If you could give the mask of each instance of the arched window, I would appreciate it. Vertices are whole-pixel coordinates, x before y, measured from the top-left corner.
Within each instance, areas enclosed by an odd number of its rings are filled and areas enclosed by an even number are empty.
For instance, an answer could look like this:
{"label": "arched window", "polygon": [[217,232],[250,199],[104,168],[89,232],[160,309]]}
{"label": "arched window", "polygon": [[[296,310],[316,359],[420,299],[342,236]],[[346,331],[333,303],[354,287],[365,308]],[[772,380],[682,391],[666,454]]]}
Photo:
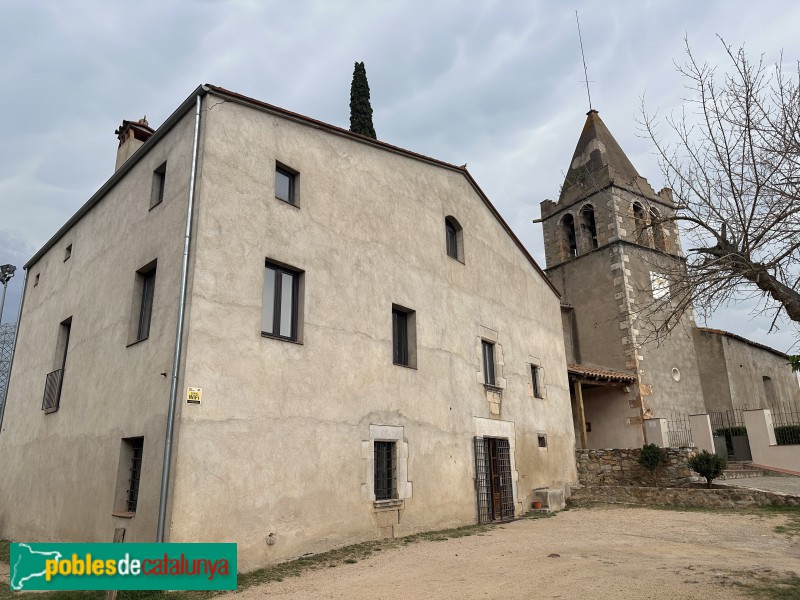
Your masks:
{"label": "arched window", "polygon": [[654,247],[659,250],[666,251],[666,238],[663,224],[661,221],[661,216],[657,209],[651,207],[650,214],[650,220]]}
{"label": "arched window", "polygon": [[567,258],[577,256],[577,250],[575,230],[574,219],[571,214],[566,214],[563,218],[561,222],[562,231],[565,249],[568,249]]}
{"label": "arched window", "polygon": [[593,207],[587,203],[580,211],[581,225],[582,234],[589,242],[588,247],[595,250],[598,246],[596,225]]}
{"label": "arched window", "polygon": [[447,216],[445,219],[446,251],[448,256],[463,263],[464,261],[463,236],[463,229],[457,220],[452,216]]}
{"label": "arched window", "polygon": [[638,202],[633,202],[633,217],[634,239],[638,244],[650,247],[650,241],[648,233],[646,214],[644,207]]}

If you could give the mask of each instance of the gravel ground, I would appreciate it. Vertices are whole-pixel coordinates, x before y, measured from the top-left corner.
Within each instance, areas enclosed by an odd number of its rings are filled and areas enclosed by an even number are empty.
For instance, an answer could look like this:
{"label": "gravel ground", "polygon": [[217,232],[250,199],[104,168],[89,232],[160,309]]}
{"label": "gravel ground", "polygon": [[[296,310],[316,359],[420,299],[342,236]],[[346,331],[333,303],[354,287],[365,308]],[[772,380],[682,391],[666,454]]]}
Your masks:
{"label": "gravel ground", "polygon": [[757,477],[716,481],[713,483],[728,486],[753,488],[761,490],[780,492],[795,495],[800,495],[800,477],[795,477],[791,476],[781,477],[766,476],[768,477]]}
{"label": "gravel ground", "polygon": [[750,581],[753,572],[768,576],[800,575],[800,540],[773,532],[774,526],[786,522],[788,517],[661,510],[642,508],[602,507],[564,511],[552,518],[532,520],[526,519],[493,528],[489,533],[442,541],[428,541],[383,551],[361,561],[313,571],[278,582],[264,584],[235,595],[237,600],[332,598],[363,599],[503,598],[554,598],[704,600],[747,598],[742,584]]}

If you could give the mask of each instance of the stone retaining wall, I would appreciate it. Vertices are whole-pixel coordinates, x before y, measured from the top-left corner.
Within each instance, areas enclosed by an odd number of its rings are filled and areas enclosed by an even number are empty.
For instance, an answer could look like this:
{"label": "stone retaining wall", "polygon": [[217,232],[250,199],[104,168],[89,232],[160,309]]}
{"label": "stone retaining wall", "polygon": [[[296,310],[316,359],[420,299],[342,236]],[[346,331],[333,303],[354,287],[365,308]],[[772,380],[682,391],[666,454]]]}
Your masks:
{"label": "stone retaining wall", "polygon": [[[577,470],[580,483],[586,486],[628,486],[649,487],[654,485],[652,474],[637,463],[640,449],[577,449],[576,454]],[[665,448],[667,463],[658,470],[658,485],[662,487],[673,487],[701,481],[688,467],[688,459],[697,452],[692,448]]]}
{"label": "stone retaining wall", "polygon": [[764,506],[800,506],[800,497],[772,492],[742,488],[720,489],[682,488],[662,488],[635,486],[580,486],[573,489],[568,505],[578,506],[593,503],[617,503],[647,505],[670,505],[682,507],[723,508],[744,508]]}

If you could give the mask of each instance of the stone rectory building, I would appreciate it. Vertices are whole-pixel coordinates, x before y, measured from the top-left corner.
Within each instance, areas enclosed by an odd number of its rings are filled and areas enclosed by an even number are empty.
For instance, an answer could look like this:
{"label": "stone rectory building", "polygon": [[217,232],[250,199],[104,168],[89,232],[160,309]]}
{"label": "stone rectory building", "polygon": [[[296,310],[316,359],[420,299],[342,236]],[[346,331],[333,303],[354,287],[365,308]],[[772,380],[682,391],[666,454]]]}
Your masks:
{"label": "stone rectory building", "polygon": [[[125,542],[154,541],[162,514],[165,541],[237,541],[243,570],[354,541],[513,517],[529,508],[535,488],[563,488],[575,480],[574,437],[559,294],[465,169],[412,153],[210,85],[196,90],[155,132],[144,122],[122,122],[116,172],[27,264],[24,297],[0,445],[0,537],[29,541],[109,541],[124,528]],[[175,409],[168,477],[162,480],[171,398]]]}

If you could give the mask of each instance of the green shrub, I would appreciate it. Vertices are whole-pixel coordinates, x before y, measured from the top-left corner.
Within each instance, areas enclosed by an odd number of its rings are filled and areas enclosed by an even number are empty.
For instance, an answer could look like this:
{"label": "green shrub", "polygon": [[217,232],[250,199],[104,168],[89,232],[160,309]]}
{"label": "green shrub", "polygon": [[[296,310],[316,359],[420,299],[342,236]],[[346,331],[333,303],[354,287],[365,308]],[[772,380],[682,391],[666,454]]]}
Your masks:
{"label": "green shrub", "polygon": [[641,466],[650,471],[653,477],[655,486],[658,487],[657,472],[660,466],[666,462],[666,454],[664,450],[655,444],[645,444],[640,451],[638,462]]}
{"label": "green shrub", "polygon": [[784,425],[782,426],[775,426],[774,429],[776,440],[777,445],[791,445],[800,444],[800,425]]}
{"label": "green shrub", "polygon": [[689,459],[688,464],[691,469],[706,479],[707,484],[707,488],[711,489],[711,484],[714,479],[720,476],[727,467],[727,459],[716,454],[712,454],[705,450]]}

